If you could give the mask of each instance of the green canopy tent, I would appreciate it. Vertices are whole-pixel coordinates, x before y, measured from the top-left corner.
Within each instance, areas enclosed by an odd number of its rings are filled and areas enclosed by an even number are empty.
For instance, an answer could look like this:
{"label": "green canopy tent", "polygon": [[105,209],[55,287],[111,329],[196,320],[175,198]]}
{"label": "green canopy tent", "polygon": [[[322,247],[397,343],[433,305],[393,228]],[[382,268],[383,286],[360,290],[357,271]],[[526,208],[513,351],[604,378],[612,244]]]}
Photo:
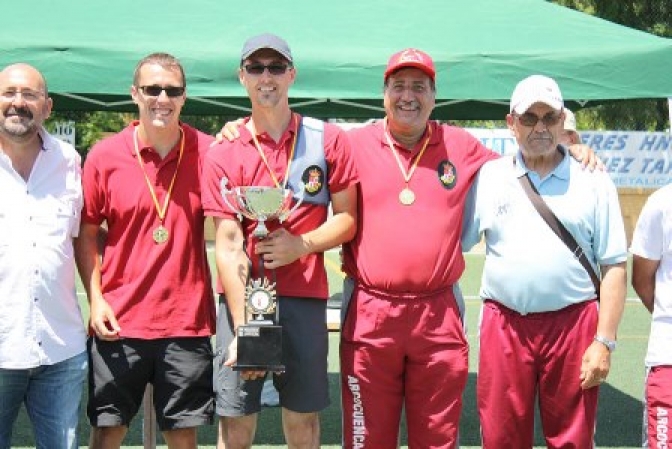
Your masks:
{"label": "green canopy tent", "polygon": [[180,57],[187,73],[189,98],[184,113],[241,116],[248,112],[249,102],[237,79],[240,49],[245,39],[257,33],[272,32],[287,38],[294,53],[298,74],[290,93],[293,108],[306,114],[324,118],[369,118],[382,116],[382,75],[389,55],[406,47],[417,47],[433,55],[437,69],[437,105],[433,117],[440,119],[501,119],[507,111],[508,98],[516,82],[532,73],[544,73],[557,79],[570,105],[576,108],[616,99],[672,97],[672,40],[656,37],[540,0],[418,0],[410,3],[391,0],[290,0],[231,2],[220,0],[177,1],[173,0],[70,0],[63,2],[38,0],[31,2],[17,2],[7,9],[0,33],[0,66],[19,61],[32,63],[46,75],[57,110],[87,110],[136,111],[128,93],[136,61],[151,52],[166,51]]}

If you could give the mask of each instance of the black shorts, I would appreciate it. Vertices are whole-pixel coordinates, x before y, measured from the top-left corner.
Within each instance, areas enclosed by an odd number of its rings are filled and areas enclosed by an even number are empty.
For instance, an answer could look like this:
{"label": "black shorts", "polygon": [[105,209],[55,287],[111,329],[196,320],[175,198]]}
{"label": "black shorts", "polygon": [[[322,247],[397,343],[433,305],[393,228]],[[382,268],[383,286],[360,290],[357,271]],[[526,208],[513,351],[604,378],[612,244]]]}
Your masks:
{"label": "black shorts", "polygon": [[140,407],[147,384],[153,384],[153,397],[158,426],[161,431],[193,427],[213,423],[214,401],[212,381],[212,345],[209,337],[192,337],[149,340],[127,338],[111,342],[90,337],[88,341],[89,367],[89,396],[87,409],[90,425],[98,427],[128,426]]}
{"label": "black shorts", "polygon": [[[302,413],[319,412],[330,404],[329,395],[327,357],[328,353],[328,332],[326,324],[326,300],[311,298],[284,297],[279,297],[279,323],[283,328],[282,360],[286,371],[281,374],[273,374],[273,382],[279,394],[280,405],[289,410]],[[248,381],[240,379],[240,373],[222,365],[228,354],[228,347],[233,338],[231,317],[224,297],[220,295],[220,305],[217,322],[215,365],[216,411],[217,415],[235,417],[258,413],[261,409],[261,395],[264,379],[259,379]]]}

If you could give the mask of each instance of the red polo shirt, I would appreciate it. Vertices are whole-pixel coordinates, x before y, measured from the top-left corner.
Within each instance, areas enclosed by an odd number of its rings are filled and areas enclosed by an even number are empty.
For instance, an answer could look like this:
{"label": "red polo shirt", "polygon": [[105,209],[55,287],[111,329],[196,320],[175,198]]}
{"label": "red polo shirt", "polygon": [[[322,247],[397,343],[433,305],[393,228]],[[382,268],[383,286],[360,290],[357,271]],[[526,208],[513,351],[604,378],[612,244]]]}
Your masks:
{"label": "red polo shirt", "polygon": [[[240,127],[241,137],[232,142],[225,141],[214,147],[208,152],[204,165],[202,184],[202,201],[207,216],[236,219],[235,215],[224,202],[221,195],[220,181],[224,176],[229,180],[228,187],[245,186],[276,186],[255,145],[251,133],[244,127]],[[279,295],[326,299],[329,295],[327,277],[322,253],[306,255],[293,263],[274,270],[277,280],[276,289]],[[357,182],[356,171],[353,164],[349,143],[344,131],[334,125],[324,123],[324,148],[327,165],[327,185],[332,194],[343,190]],[[293,119],[277,143],[266,132],[257,137],[271,169],[281,185],[284,181],[288,161],[297,127]],[[271,232],[281,226],[293,234],[299,235],[319,227],[327,218],[327,207],[304,203],[281,224],[276,219],[265,223]],[[258,222],[244,219],[243,226],[248,252],[253,263],[253,278],[258,276],[258,258],[255,251],[256,240],[250,237]]]}
{"label": "red polo shirt", "polygon": [[[353,241],[344,245],[344,270],[365,286],[394,294],[423,295],[442,290],[457,282],[464,269],[464,261],[460,244],[462,220],[467,194],[477,172],[484,162],[499,156],[486,148],[475,138],[460,128],[438,124],[431,121],[432,135],[409,183],[409,188],[416,194],[413,205],[403,205],[398,197],[405,184],[403,175],[385,137],[382,122],[351,130],[348,134],[360,180],[360,191],[357,235]],[[424,136],[410,152],[392,141],[407,173],[426,141]]]}
{"label": "red polo shirt", "polygon": [[[185,135],[184,153],[179,167],[163,224],[170,234],[168,240],[160,245],[154,242],[152,232],[160,223],[154,202],[134,151],[134,122],[122,131],[96,144],[87,156],[83,171],[84,206],[81,220],[98,225],[106,221],[109,231],[102,262],[102,290],[105,298],[113,309],[120,324],[122,336],[149,339],[172,337],[210,336],[215,332],[215,309],[204,241],[204,216],[200,198],[200,172],[203,158],[212,138],[186,125],[182,125]],[[138,142],[145,170],[161,207],[176,170],[180,143],[162,160],[152,148]]]}

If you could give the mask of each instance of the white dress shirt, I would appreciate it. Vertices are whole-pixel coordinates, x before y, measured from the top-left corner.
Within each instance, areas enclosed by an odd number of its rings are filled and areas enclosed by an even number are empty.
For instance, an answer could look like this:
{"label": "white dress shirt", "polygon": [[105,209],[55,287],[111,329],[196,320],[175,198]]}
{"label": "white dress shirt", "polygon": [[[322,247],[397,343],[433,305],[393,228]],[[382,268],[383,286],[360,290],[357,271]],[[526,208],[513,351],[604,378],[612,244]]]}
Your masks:
{"label": "white dress shirt", "polygon": [[40,133],[43,145],[27,182],[15,171],[8,156],[0,149],[0,369],[25,369],[57,363],[85,351],[85,330],[75,289],[75,266],[72,240],[78,233],[82,203],[81,178],[81,158],[72,146],[56,139],[42,129]]}

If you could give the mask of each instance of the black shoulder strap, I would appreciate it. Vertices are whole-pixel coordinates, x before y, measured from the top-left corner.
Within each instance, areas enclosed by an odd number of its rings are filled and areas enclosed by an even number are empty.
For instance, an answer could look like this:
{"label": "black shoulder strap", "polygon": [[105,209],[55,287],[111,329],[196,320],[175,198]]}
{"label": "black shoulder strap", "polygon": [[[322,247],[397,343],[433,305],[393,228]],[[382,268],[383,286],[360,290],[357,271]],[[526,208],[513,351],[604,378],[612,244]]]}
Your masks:
{"label": "black shoulder strap", "polygon": [[526,172],[526,174],[518,178],[523,189],[539,214],[559,238],[564,242],[588,273],[594,286],[597,295],[599,298],[600,286],[600,282],[596,273],[586,256],[583,250],[572,235],[560,221],[544,201],[536,189],[532,184]]}

